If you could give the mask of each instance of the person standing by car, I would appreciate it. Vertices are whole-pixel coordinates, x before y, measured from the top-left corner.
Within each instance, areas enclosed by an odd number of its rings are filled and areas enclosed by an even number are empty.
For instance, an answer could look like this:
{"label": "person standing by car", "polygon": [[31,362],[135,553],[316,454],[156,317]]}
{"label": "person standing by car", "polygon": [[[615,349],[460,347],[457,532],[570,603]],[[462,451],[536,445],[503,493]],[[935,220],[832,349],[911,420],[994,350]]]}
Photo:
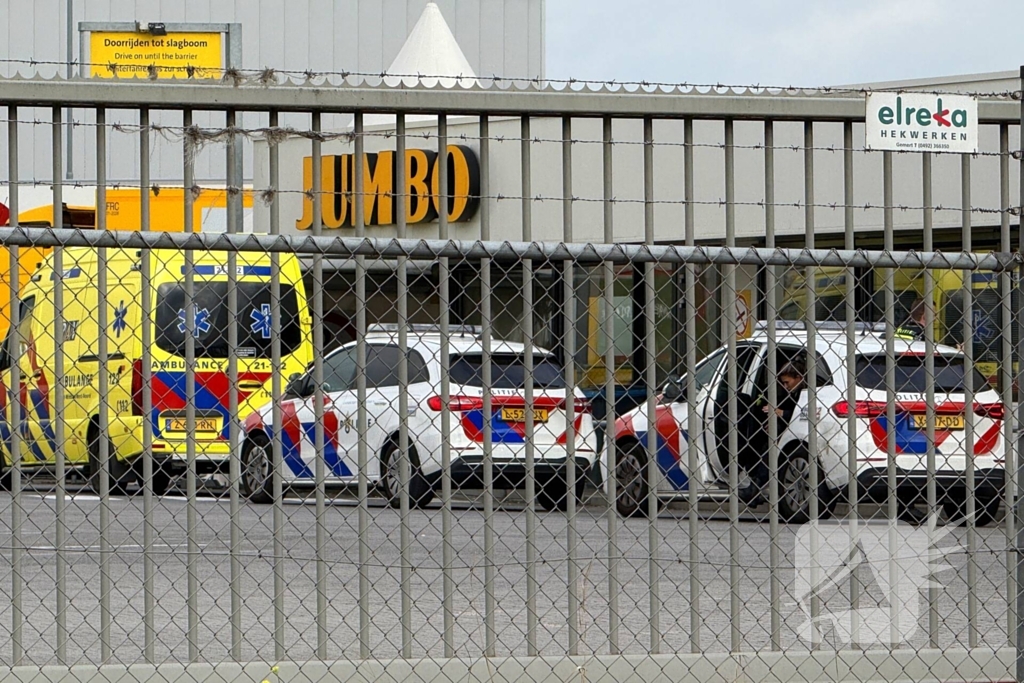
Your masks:
{"label": "person standing by car", "polygon": [[898,339],[904,339],[910,341],[919,341],[924,339],[926,322],[926,313],[925,300],[919,296],[914,302],[911,308],[909,318],[895,330],[894,337]]}
{"label": "person standing by car", "polygon": [[783,433],[792,420],[798,406],[801,394],[806,386],[804,369],[795,362],[789,362],[780,369],[777,376],[778,387],[777,406],[768,405],[766,396],[760,397],[755,404],[755,410],[750,413],[749,418],[758,421],[740,460],[752,483],[740,492],[740,496],[749,506],[757,506],[765,501],[765,491],[769,478],[769,472],[767,460],[769,449],[769,427],[770,415],[774,411],[778,421],[777,434]]}

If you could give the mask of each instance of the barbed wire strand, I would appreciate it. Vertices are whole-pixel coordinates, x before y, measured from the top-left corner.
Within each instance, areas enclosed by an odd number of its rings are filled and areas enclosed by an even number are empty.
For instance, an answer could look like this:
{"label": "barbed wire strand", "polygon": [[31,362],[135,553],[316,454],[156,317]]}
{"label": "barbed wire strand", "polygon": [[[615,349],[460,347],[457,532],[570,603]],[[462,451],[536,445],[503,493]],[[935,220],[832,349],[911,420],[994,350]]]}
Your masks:
{"label": "barbed wire strand", "polygon": [[[611,204],[674,206],[707,206],[724,208],[730,206],[764,208],[788,208],[797,209],[812,208],[834,210],[851,209],[865,211],[876,211],[890,208],[897,211],[963,212],[964,207],[937,205],[886,205],[868,202],[860,204],[845,204],[841,202],[817,202],[808,204],[802,201],[778,201],[771,203],[761,200],[727,202],[723,199],[713,200],[656,199],[648,201],[642,198],[613,198],[572,196],[569,201],[576,203],[603,203],[608,200]],[[254,188],[218,185],[194,185],[190,187],[152,183],[146,188],[136,183],[118,182],[104,185],[107,190],[149,190],[156,195],[165,190],[190,191],[195,199],[207,192],[226,193],[231,196],[250,194],[268,206],[277,195],[301,195],[311,200],[315,195],[334,197],[340,195],[346,199],[353,197],[384,199],[400,197],[421,200],[435,195],[410,192],[401,193],[392,191],[386,193],[304,189]],[[472,194],[450,193],[446,196],[455,203],[461,200],[486,200],[501,201],[563,202],[566,198],[560,195],[535,195],[527,197],[514,194]],[[972,206],[967,210],[973,214],[1009,215],[1016,216],[1021,213],[1020,207],[999,208]],[[0,180],[0,187],[53,187],[52,181],[35,179],[15,181]],[[91,189],[96,187],[81,180],[59,183],[65,189]]]}
{"label": "barbed wire strand", "polygon": [[[193,65],[148,65],[76,61],[69,62],[72,66],[104,69],[115,77],[122,71],[146,73],[148,78],[157,79],[160,72],[183,73],[194,79],[210,74],[237,85],[251,83],[266,86],[278,84],[277,77],[299,77],[309,82],[328,77],[375,79],[455,80],[461,82],[526,83],[538,86],[562,85],[567,86],[600,86],[606,88],[620,88],[690,90],[720,90],[791,93],[855,94],[909,92],[939,95],[965,95],[982,98],[1021,99],[1021,90],[981,91],[947,90],[914,86],[873,87],[867,84],[856,86],[804,86],[751,83],[747,84],[619,79],[556,78],[533,76],[516,76],[415,73],[393,73],[386,71],[287,69],[266,67],[259,69],[201,67]],[[0,64],[67,67],[68,61],[13,58],[0,58]]]}
{"label": "barbed wire strand", "polygon": [[[400,137],[395,131],[364,131],[361,135],[351,131],[318,131],[284,127],[233,127],[213,128],[193,125],[188,127],[158,124],[143,125],[117,122],[98,123],[78,120],[61,123],[76,128],[104,128],[127,135],[137,135],[144,131],[159,135],[168,141],[177,143],[187,139],[200,148],[211,143],[227,143],[237,138],[264,141],[272,145],[278,145],[290,139],[303,139],[322,142],[339,141],[350,143],[361,137],[365,139],[377,138],[387,140],[400,138],[429,141],[439,138],[435,132],[407,133]],[[976,158],[984,157],[1022,159],[1022,150],[961,152],[938,149],[932,150],[915,150],[911,149],[885,150],[862,147],[848,148],[840,145],[810,146],[792,144],[771,146],[771,150],[795,152],[812,151],[835,153],[846,152],[872,154],[889,151],[899,154],[918,154],[925,151],[937,156],[948,155],[959,157],[967,154]],[[449,143],[462,141],[471,142],[483,141],[516,143],[529,142],[536,144],[564,144],[565,139],[533,136],[527,138],[511,135],[478,136],[464,133],[448,134]],[[613,139],[608,142],[614,146],[697,148],[724,150],[730,147],[723,142],[709,142],[618,140]],[[37,119],[0,119],[0,123],[39,126],[53,126],[54,122]],[[567,141],[574,145],[605,145],[605,141],[601,139],[572,138]],[[762,143],[730,145],[732,149],[764,151],[767,147]]]}

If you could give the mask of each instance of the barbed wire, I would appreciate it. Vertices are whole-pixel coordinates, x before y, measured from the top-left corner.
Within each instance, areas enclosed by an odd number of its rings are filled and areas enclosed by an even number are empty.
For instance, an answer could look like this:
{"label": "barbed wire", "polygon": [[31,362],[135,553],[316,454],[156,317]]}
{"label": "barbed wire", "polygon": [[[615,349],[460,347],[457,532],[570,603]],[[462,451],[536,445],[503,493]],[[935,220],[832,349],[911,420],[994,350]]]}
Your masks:
{"label": "barbed wire", "polygon": [[[75,60],[70,62],[71,66],[105,69],[115,78],[121,71],[144,72],[151,81],[157,79],[160,72],[184,73],[188,78],[197,79],[209,74],[237,86],[249,83],[265,86],[279,84],[277,76],[302,78],[307,83],[328,77],[373,79],[384,81],[388,79],[445,80],[472,83],[520,83],[543,87],[558,85],[573,87],[600,86],[607,89],[624,88],[635,88],[639,91],[662,90],[701,91],[748,91],[770,93],[797,93],[848,94],[863,95],[873,92],[910,92],[939,95],[968,95],[973,97],[1016,100],[1021,98],[1021,90],[981,91],[947,90],[910,85],[883,87],[873,87],[867,84],[856,86],[807,86],[763,84],[759,83],[741,84],[735,83],[615,79],[559,78],[532,76],[479,76],[460,74],[408,73],[381,71],[292,69],[266,67],[259,69],[201,67],[193,65],[149,65],[90,62]],[[69,61],[8,58],[0,58],[0,64],[68,67]]]}
{"label": "barbed wire", "polygon": [[[549,195],[485,194],[451,193],[446,195],[451,201],[476,200],[550,202],[597,203],[680,206],[690,205],[719,207],[740,206],[762,208],[791,208],[795,209],[814,208],[834,210],[850,209],[868,211],[891,209],[897,211],[963,212],[965,208],[958,206],[886,205],[867,202],[860,204],[845,204],[841,202],[826,202],[778,201],[770,203],[763,200],[738,201],[728,202],[724,199],[710,200],[619,198]],[[156,195],[165,190],[190,191],[196,200],[205,192],[225,192],[230,196],[249,194],[260,199],[265,205],[269,205],[277,195],[300,195],[312,200],[315,195],[335,197],[392,198],[418,199],[433,198],[433,194],[424,195],[413,192],[400,192],[390,191],[386,193],[304,189],[251,188],[228,185],[168,185],[153,183],[145,187],[138,183],[118,182],[105,185],[108,190],[149,190]],[[968,210],[972,214],[1020,215],[1021,207],[996,208],[972,205]],[[0,180],[0,187],[53,187],[52,181],[35,179],[20,181]],[[79,180],[59,183],[63,188],[92,189],[95,185]]]}
{"label": "barbed wire", "polygon": [[[377,138],[387,140],[399,138],[430,141],[439,139],[439,135],[432,131],[399,134],[394,131],[364,131],[360,134],[353,130],[329,131],[270,126],[249,128],[236,126],[214,128],[195,125],[189,126],[111,122],[102,123],[73,120],[59,123],[77,128],[104,128],[127,135],[137,135],[143,132],[152,132],[171,142],[183,142],[187,140],[200,149],[209,144],[227,142],[239,138],[264,141],[271,145],[278,145],[290,139],[301,139],[324,142],[338,141],[352,143],[361,137],[365,139]],[[605,145],[604,139],[525,137],[510,135],[497,135],[483,136],[464,133],[454,133],[446,136],[448,142],[481,142],[550,144]],[[727,145],[723,142],[654,141],[610,139],[607,143],[616,146],[728,149],[764,151],[770,147],[762,143]],[[806,151],[837,153],[847,152],[873,154],[891,151],[897,154],[921,154],[922,150],[883,150],[866,147],[847,147],[840,145],[810,146],[788,144],[770,146],[771,150],[799,152]],[[1022,150],[961,152],[942,150],[926,150],[936,156],[948,155],[958,157],[968,154],[973,157],[1011,158],[1017,160],[1024,158]],[[38,119],[8,119],[0,119],[0,124],[12,124],[42,126],[53,126],[55,122]]]}

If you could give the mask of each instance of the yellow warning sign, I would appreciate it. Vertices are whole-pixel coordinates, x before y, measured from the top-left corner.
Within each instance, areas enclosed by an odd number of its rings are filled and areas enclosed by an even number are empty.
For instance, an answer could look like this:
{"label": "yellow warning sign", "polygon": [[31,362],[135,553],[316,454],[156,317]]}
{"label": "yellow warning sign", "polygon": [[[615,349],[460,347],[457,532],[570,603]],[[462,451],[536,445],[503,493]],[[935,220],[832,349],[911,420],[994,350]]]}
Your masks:
{"label": "yellow warning sign", "polygon": [[175,33],[164,36],[155,36],[147,33],[127,32],[92,32],[90,36],[90,76],[102,78],[167,78],[220,78],[224,64],[224,58],[221,33],[213,32],[191,33]]}
{"label": "yellow warning sign", "polygon": [[736,328],[738,338],[748,338],[753,334],[754,322],[753,299],[751,290],[742,290],[737,293],[735,316],[736,314]]}

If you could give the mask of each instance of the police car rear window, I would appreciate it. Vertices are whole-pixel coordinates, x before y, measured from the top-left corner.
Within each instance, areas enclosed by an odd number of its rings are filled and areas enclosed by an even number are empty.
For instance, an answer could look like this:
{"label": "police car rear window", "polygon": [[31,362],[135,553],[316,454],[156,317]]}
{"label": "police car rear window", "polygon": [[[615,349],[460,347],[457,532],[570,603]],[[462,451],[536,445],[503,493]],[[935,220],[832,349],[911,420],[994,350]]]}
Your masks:
{"label": "police car rear window", "polygon": [[[166,283],[158,286],[156,309],[156,342],[158,347],[169,353],[184,357],[186,336],[191,333],[195,339],[196,358],[227,358],[229,320],[228,301],[228,283],[224,281],[205,281],[197,280],[194,285],[194,295],[191,310],[186,311],[184,283]],[[270,282],[238,282],[237,287],[237,310],[238,356],[242,358],[271,358],[272,329],[274,316],[280,315],[282,354],[289,354],[297,349],[301,341],[301,332],[298,315],[298,300],[293,286],[282,283],[280,304],[276,307],[271,304]]]}
{"label": "police car rear window", "polygon": [[[972,389],[976,391],[984,390],[987,386],[986,379],[976,370],[970,373],[965,373],[964,357],[934,356],[934,388],[937,393],[956,393],[965,391],[965,380],[968,376],[972,383]],[[927,389],[929,375],[927,371],[925,356],[907,354],[896,356],[893,390],[897,392],[915,392],[924,393]],[[868,389],[886,390],[886,356],[883,354],[859,355],[856,362],[857,386]]]}
{"label": "police car rear window", "polygon": [[[526,383],[525,356],[520,354],[491,354],[491,370],[492,388],[508,388],[515,389],[524,388]],[[461,354],[451,356],[450,369],[450,378],[453,383],[473,387],[483,387],[482,367],[483,359],[481,354]],[[536,355],[533,358],[533,386],[543,388],[565,388],[561,367],[550,356]]]}

